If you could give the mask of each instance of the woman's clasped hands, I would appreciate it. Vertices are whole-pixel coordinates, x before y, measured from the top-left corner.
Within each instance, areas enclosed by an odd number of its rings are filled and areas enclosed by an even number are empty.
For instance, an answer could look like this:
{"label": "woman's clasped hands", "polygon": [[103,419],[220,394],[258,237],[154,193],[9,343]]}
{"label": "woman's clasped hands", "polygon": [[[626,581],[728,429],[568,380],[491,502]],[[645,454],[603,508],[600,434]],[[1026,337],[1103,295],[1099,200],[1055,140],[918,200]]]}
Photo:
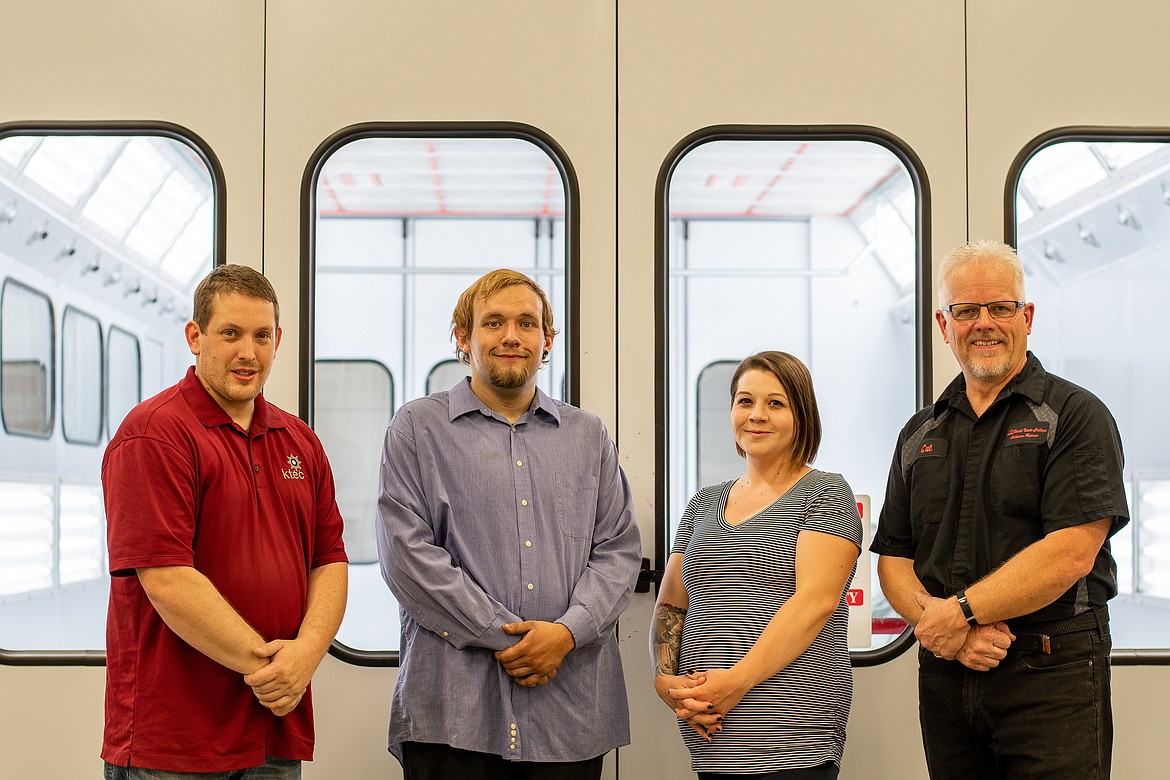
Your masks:
{"label": "woman's clasped hands", "polygon": [[722,729],[722,722],[725,715],[736,706],[751,686],[736,669],[716,669],[699,672],[692,671],[684,675],[658,675],[655,680],[655,687],[659,696],[675,713],[676,717],[686,722],[702,738],[710,742]]}

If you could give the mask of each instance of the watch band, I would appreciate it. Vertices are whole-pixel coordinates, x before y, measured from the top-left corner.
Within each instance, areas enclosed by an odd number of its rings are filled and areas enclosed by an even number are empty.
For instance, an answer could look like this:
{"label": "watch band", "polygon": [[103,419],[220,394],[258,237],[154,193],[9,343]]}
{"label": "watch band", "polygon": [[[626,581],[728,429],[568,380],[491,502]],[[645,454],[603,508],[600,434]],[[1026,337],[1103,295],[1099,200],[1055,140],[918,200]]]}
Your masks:
{"label": "watch band", "polygon": [[978,622],[973,613],[973,611],[966,598],[965,590],[960,590],[955,595],[961,610],[969,626],[977,626]]}

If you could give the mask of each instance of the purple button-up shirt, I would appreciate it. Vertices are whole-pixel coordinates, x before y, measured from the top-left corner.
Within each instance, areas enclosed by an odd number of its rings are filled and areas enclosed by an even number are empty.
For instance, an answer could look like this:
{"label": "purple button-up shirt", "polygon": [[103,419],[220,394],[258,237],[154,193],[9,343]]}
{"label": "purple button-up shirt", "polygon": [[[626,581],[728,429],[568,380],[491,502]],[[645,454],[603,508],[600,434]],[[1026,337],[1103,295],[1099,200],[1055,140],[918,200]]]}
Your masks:
{"label": "purple button-up shirt", "polygon": [[[398,411],[388,430],[382,459],[378,541],[382,573],[402,608],[401,665],[392,700],[389,739],[392,752],[403,741],[439,743],[524,761],[573,761],[589,759],[629,742],[629,722],[623,674],[613,627],[629,602],[640,566],[641,544],[629,485],[618,463],[616,448],[598,417],[538,392],[529,410],[514,424],[485,407],[464,379],[452,389],[410,402]],[[560,622],[571,631],[576,645],[549,684],[532,688],[516,685],[493,655],[519,640],[502,632],[502,624],[524,620]]]}

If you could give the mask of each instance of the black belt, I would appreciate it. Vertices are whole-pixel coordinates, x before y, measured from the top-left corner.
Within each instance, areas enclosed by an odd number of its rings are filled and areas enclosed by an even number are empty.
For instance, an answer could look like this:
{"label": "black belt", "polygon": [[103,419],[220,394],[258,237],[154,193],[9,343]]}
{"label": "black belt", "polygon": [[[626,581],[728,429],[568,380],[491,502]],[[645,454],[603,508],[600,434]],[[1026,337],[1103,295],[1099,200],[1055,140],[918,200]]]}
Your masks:
{"label": "black belt", "polygon": [[1047,654],[1052,653],[1051,637],[1099,629],[1103,634],[1108,622],[1108,612],[1106,607],[1096,607],[1066,620],[1021,626],[1018,631],[1013,628],[1016,637],[1009,649],[1027,652],[1039,652]]}

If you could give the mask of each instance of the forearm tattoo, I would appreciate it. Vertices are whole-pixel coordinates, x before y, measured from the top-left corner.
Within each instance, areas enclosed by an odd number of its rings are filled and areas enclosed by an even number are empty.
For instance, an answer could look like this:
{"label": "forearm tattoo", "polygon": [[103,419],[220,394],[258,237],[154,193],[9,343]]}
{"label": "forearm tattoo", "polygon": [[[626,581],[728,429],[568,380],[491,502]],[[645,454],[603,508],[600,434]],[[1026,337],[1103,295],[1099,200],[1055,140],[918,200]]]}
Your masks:
{"label": "forearm tattoo", "polygon": [[655,675],[677,675],[679,654],[684,621],[687,610],[668,603],[661,603],[656,606],[651,628],[651,657]]}

